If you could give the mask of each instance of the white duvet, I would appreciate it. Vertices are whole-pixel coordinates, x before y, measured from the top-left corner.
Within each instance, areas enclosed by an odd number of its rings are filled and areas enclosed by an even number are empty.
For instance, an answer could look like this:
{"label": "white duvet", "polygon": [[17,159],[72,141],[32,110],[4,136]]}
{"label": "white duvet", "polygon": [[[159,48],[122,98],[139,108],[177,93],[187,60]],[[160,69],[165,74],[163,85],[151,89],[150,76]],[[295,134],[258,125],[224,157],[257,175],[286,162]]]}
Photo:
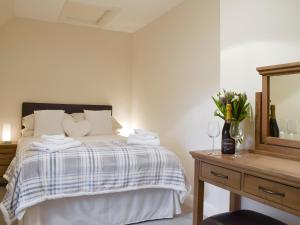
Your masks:
{"label": "white duvet", "polygon": [[176,191],[182,203],[190,188],[183,169],[179,160],[173,153],[160,146],[138,145],[127,145],[126,138],[115,135],[109,135],[107,136],[93,136],[78,138],[75,139],[82,142],[82,146],[74,148],[52,153],[37,152],[30,149],[30,144],[34,141],[40,141],[40,139],[32,137],[21,138],[19,141],[17,154],[5,175],[9,183],[7,187],[7,192],[0,206],[8,225],[16,218],[21,219],[27,208],[50,199],[55,199],[66,197],[83,196],[128,191],[149,188],[159,188],[172,190]]}

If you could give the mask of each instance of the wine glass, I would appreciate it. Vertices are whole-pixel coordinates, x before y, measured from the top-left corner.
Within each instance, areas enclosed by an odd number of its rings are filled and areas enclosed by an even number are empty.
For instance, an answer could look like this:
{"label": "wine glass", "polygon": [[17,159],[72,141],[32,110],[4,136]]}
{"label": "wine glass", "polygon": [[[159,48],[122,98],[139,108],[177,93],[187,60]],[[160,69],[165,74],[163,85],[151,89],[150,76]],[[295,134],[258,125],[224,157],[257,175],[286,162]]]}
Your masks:
{"label": "wine glass", "polygon": [[278,119],[279,135],[280,138],[286,138],[287,128],[287,123],[285,119]]}
{"label": "wine glass", "polygon": [[287,131],[288,135],[292,138],[296,138],[295,137],[298,133],[299,129],[298,125],[298,121],[296,120],[291,120],[293,119],[287,121]]}
{"label": "wine glass", "polygon": [[231,139],[232,137],[235,141],[235,153],[233,157],[236,158],[240,157],[241,155],[238,149],[238,144],[240,141],[241,143],[244,137],[244,134],[242,128],[240,126],[239,122],[232,121],[231,124],[230,129],[230,133]]}
{"label": "wine glass", "polygon": [[212,152],[208,153],[210,155],[218,155],[218,153],[213,150],[215,150],[214,147],[215,138],[219,136],[220,134],[220,129],[219,122],[216,120],[211,120],[213,121],[209,121],[208,124],[207,133],[210,138],[212,138]]}

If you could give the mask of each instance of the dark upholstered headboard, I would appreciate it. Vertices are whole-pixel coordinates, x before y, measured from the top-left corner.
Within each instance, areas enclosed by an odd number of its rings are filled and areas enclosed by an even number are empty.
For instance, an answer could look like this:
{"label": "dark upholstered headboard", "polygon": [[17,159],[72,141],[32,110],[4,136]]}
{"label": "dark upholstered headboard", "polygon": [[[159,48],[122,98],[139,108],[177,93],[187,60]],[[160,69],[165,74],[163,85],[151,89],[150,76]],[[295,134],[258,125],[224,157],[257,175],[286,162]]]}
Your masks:
{"label": "dark upholstered headboard", "polygon": [[85,110],[110,110],[112,113],[112,106],[110,105],[92,105],[72,104],[65,104],[45,103],[37,103],[26,102],[22,103],[22,117],[24,117],[31,114],[36,110],[65,110],[66,113],[79,113],[84,111]]}

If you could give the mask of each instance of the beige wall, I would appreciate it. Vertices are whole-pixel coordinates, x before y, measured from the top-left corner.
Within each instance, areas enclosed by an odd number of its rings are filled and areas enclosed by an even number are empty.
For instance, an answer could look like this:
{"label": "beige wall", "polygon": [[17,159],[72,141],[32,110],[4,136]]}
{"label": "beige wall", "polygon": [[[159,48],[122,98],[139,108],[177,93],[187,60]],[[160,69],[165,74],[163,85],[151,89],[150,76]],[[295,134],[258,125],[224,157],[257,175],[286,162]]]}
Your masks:
{"label": "beige wall", "polygon": [[[163,144],[175,152],[180,157],[191,182],[193,179],[193,161],[188,152],[192,150],[206,149],[211,148],[211,141],[206,134],[207,120],[212,117],[214,108],[211,97],[219,89],[219,0],[187,0],[181,5],[138,32],[134,34],[133,44],[132,109],[133,126],[145,128],[159,133]],[[213,203],[214,194],[210,190],[206,195],[209,202]],[[218,200],[214,201],[217,205]]]}
{"label": "beige wall", "polygon": [[0,0],[0,27],[5,24],[13,18],[13,11],[14,13],[13,6],[13,0]]}
{"label": "beige wall", "polygon": [[[221,88],[246,91],[253,106],[255,105],[255,91],[261,91],[261,78],[256,71],[256,67],[296,61],[300,61],[300,16],[299,11],[300,5],[300,1],[296,0],[254,0],[250,1],[242,0],[220,0],[221,30],[220,36],[221,40],[221,62],[220,85]],[[275,209],[244,198],[242,202],[242,207],[256,210],[270,215],[292,225],[296,225],[300,224],[300,220],[296,217]],[[253,147],[254,127],[254,123],[251,123],[252,129],[248,130],[248,139],[247,146]]]}
{"label": "beige wall", "polygon": [[131,35],[123,33],[104,31],[76,26],[41,22],[30,20],[16,19],[0,28],[0,100],[1,104],[0,115],[0,126],[5,122],[10,122],[13,126],[13,140],[19,135],[20,123],[21,103],[25,101],[71,103],[102,104],[112,104],[114,108],[114,115],[122,122],[128,122],[130,116],[131,80]]}

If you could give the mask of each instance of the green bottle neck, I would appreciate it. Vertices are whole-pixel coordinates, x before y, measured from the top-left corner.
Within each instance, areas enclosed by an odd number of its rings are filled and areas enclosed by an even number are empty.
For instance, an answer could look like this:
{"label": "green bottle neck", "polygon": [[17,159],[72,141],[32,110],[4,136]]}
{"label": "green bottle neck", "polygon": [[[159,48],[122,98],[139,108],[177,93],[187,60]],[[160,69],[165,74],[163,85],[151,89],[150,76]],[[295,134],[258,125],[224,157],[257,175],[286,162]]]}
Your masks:
{"label": "green bottle neck", "polygon": [[271,107],[271,114],[270,118],[273,119],[277,120],[276,119],[275,107]]}

